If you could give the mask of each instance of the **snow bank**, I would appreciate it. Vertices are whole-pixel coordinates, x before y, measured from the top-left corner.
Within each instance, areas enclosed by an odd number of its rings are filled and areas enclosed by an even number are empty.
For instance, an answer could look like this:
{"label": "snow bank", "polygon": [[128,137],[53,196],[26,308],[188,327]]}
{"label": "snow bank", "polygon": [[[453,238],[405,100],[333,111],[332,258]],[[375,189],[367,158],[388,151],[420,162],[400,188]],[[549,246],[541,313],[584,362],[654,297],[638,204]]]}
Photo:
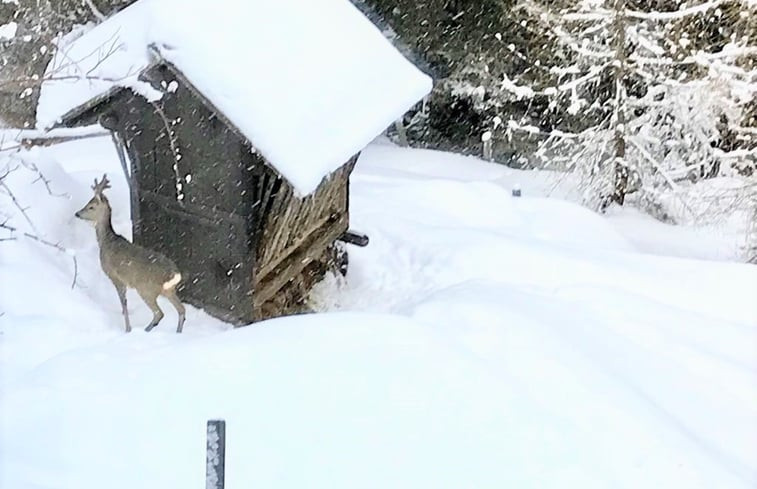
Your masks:
{"label": "snow bank", "polygon": [[136,77],[151,62],[148,46],[154,42],[161,56],[175,65],[204,96],[248,137],[254,146],[304,195],[313,190],[324,176],[340,166],[431,90],[431,80],[408,62],[348,0],[285,0],[275,1],[224,0],[217,2],[174,0],[141,0],[69,43],[63,42],[47,74],[60,79],[43,84],[38,111],[38,126],[49,127],[70,110],[106,92],[114,86],[127,86],[151,99],[161,95]]}

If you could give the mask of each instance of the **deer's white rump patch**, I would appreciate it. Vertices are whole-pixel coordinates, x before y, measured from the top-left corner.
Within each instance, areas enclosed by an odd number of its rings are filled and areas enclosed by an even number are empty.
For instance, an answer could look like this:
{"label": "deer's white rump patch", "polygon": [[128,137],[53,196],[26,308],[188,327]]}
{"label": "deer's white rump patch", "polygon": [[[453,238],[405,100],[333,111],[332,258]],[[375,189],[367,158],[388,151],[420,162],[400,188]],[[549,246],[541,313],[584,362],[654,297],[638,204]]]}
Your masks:
{"label": "deer's white rump patch", "polygon": [[181,281],[182,277],[180,273],[176,273],[171,279],[163,284],[163,290],[168,290],[174,287]]}

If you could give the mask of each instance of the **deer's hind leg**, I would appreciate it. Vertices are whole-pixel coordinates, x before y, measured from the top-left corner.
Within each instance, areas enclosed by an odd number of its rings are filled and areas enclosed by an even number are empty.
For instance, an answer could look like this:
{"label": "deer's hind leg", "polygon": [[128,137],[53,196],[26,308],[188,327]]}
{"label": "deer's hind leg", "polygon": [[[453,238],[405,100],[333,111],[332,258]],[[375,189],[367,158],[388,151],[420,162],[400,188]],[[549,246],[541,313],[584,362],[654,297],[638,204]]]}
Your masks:
{"label": "deer's hind leg", "polygon": [[145,329],[145,331],[149,332],[161,321],[164,316],[163,312],[158,305],[157,301],[158,293],[154,291],[137,289],[140,296],[143,300],[153,312],[153,318],[152,320]]}
{"label": "deer's hind leg", "polygon": [[170,301],[177,311],[178,315],[178,323],[176,332],[181,334],[185,318],[185,308],[181,302],[176,294],[175,288],[171,288],[163,291],[163,295]]}

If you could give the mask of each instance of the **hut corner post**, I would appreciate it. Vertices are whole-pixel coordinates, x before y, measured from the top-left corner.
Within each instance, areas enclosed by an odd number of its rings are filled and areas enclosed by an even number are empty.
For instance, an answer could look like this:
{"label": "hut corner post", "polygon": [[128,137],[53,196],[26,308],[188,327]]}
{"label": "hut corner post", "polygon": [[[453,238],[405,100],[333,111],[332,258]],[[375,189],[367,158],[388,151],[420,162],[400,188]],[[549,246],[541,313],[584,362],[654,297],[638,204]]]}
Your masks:
{"label": "hut corner post", "polygon": [[225,483],[225,455],[226,433],[226,425],[224,420],[210,420],[207,422],[206,461],[206,489],[224,489]]}

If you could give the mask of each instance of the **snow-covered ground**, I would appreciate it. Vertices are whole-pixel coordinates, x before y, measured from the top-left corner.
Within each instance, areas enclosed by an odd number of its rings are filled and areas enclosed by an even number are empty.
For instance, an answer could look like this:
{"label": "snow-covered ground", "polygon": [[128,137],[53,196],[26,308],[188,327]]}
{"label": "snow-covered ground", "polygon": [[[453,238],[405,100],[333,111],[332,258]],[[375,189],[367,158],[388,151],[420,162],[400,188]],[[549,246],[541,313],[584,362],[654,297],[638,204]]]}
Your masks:
{"label": "snow-covered ground", "polygon": [[[277,319],[235,330],[190,307],[184,335],[173,334],[173,309],[155,331],[124,334],[117,295],[98,267],[94,232],[72,215],[90,196],[91,179],[107,170],[116,187],[110,191],[117,231],[128,232],[127,196],[108,137],[68,143],[24,154],[50,179],[54,197],[23,167],[6,177],[39,234],[77,252],[77,285],[72,289],[72,257],[28,239],[0,241],[0,487],[10,489],[203,488],[205,420],[227,419],[227,488],[686,488],[754,488],[757,484],[757,267],[734,262],[739,247],[729,234],[663,225],[627,209],[602,217],[571,203],[571,182],[555,182],[549,173],[520,172],[472,159],[437,152],[400,149],[379,141],[363,152],[351,184],[352,227],[371,235],[368,248],[350,248],[350,271],[346,281],[326,280],[316,291],[314,301],[324,313]],[[129,294],[133,324],[147,323],[151,314],[137,297]],[[31,227],[6,198],[2,209],[21,230]],[[523,188],[520,199],[510,196],[515,185]]]}

